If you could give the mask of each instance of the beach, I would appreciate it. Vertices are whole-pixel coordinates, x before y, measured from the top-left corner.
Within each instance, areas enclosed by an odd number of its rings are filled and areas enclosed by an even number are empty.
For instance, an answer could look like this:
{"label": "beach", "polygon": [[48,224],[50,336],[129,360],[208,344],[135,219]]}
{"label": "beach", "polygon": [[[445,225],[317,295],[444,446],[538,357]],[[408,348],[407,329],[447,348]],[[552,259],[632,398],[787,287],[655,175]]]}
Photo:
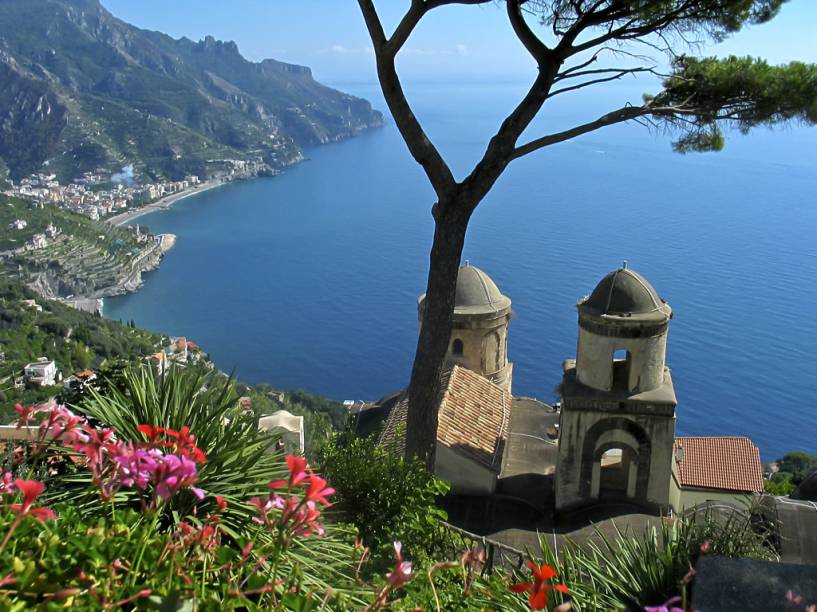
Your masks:
{"label": "beach", "polygon": [[105,220],[115,226],[119,226],[124,225],[133,220],[144,215],[161,210],[167,209],[176,202],[191,196],[197,194],[210,190],[223,185],[226,181],[220,179],[211,179],[203,182],[199,185],[161,198],[151,203],[140,208],[131,210],[109,217]]}

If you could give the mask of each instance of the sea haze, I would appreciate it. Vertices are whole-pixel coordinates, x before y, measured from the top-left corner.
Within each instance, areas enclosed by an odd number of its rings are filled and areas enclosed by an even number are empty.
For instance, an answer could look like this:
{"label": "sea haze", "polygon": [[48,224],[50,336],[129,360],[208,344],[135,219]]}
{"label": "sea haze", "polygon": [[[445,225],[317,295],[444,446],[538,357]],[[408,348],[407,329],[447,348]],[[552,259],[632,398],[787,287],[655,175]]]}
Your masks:
{"label": "sea haze", "polygon": [[[648,278],[674,309],[667,352],[679,400],[677,430],[680,435],[749,435],[768,461],[796,448],[814,452],[817,429],[817,238],[817,130],[797,127],[730,136],[723,153],[685,156],[672,153],[669,136],[634,125],[613,127],[515,161],[472,217],[464,257],[490,274],[515,305],[508,352],[514,363],[514,393],[552,401],[563,361],[575,355],[577,328],[575,303],[624,260]],[[375,399],[407,384],[417,335],[416,298],[424,290],[433,225],[429,211],[434,197],[420,169],[410,157],[393,123],[351,140],[309,151],[310,160],[278,177],[229,185],[179,202],[169,210],[138,219],[153,231],[177,233],[178,243],[138,293],[104,301],[106,316],[172,335],[185,335],[205,347],[219,367],[246,381],[310,390],[338,399]],[[460,177],[467,172],[502,117],[525,89],[518,85],[413,87],[408,93],[430,135]],[[605,88],[604,98],[585,96],[550,104],[530,135],[558,130],[635,99],[647,87]],[[344,88],[385,108],[374,86],[348,86]]]}

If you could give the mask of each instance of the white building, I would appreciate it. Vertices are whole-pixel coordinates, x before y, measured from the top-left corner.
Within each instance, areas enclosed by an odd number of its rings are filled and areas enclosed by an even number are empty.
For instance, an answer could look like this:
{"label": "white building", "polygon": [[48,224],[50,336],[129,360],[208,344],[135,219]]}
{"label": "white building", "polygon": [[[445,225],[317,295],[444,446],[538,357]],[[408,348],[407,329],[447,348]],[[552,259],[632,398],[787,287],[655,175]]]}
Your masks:
{"label": "white building", "polygon": [[44,357],[36,361],[25,366],[24,371],[24,378],[26,383],[30,385],[48,386],[56,384],[57,369],[54,361]]}
{"label": "white building", "polygon": [[31,239],[30,244],[33,249],[39,249],[46,248],[47,244],[46,238],[44,234],[34,234]]}
{"label": "white building", "polygon": [[12,229],[21,230],[26,228],[27,224],[26,220],[16,219],[11,224]]}

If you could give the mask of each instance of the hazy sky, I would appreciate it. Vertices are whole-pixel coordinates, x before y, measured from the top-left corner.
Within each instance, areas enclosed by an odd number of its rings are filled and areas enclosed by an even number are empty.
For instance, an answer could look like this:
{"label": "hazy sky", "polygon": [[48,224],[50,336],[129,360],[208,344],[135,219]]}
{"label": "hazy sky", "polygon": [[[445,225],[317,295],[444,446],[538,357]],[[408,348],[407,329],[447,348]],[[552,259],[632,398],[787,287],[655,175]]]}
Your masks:
{"label": "hazy sky", "polygon": [[[369,40],[355,0],[102,0],[103,4],[115,15],[137,26],[198,40],[209,34],[223,40],[235,40],[245,58],[257,60],[269,57],[312,67],[316,77],[327,82],[374,82],[375,76]],[[399,67],[407,79],[420,80],[499,78],[518,80],[533,73],[532,62],[509,28],[503,9],[495,4],[476,7],[451,6],[436,10],[424,19],[402,52]],[[777,63],[793,59],[817,62],[817,0],[791,0],[771,23],[745,30],[726,42],[704,52],[723,54],[759,55]],[[393,25],[407,4],[407,0],[381,0],[377,4],[384,22]]]}

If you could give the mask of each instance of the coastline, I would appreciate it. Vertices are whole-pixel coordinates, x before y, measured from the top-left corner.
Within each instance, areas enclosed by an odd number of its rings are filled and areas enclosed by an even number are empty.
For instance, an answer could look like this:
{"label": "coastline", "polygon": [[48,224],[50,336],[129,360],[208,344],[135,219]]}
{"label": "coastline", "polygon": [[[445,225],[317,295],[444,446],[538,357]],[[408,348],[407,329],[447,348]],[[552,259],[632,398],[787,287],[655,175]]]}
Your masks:
{"label": "coastline", "polygon": [[223,185],[229,182],[222,179],[210,179],[193,188],[189,188],[186,190],[163,197],[155,201],[140,208],[128,211],[106,218],[105,221],[115,226],[122,226],[135,219],[144,215],[161,210],[166,210],[175,203],[188,197],[214,189]]}

